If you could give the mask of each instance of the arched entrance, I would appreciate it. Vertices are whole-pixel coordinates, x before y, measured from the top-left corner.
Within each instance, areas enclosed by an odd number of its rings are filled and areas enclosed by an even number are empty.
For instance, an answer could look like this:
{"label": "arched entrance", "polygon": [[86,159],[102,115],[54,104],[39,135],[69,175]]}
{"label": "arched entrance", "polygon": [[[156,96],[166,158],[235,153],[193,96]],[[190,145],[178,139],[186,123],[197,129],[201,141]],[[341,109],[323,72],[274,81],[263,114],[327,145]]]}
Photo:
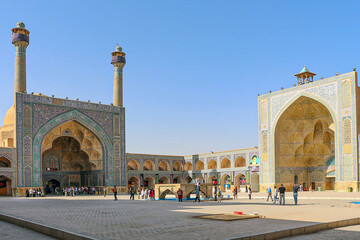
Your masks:
{"label": "arched entrance", "polygon": [[159,180],[159,184],[169,184],[170,182],[169,178],[165,176],[161,177]]}
{"label": "arched entrance", "polygon": [[103,154],[102,147],[99,141],[95,135],[82,125],[75,121],[70,121],[55,128],[45,136],[42,146],[42,177],[44,181],[44,186],[48,186],[48,192],[51,187],[48,181],[52,179],[57,186],[66,187],[78,187],[82,186],[86,187],[95,186],[101,186],[102,182],[103,174],[102,175],[103,163],[102,158]]}
{"label": "arched entrance", "polygon": [[256,173],[252,173],[250,179],[251,179],[250,182],[251,180],[250,184],[253,192],[258,192],[259,190],[259,175]]}
{"label": "arched entrance", "polygon": [[144,180],[144,187],[153,188],[155,187],[155,179],[152,177],[151,176],[147,176]]}
{"label": "arched entrance", "polygon": [[335,149],[334,133],[335,128],[334,121],[330,112],[322,103],[309,97],[302,96],[293,102],[282,114],[277,122],[275,130],[275,173],[278,177],[276,179],[277,183],[281,183],[290,188],[295,182],[295,181],[307,188],[311,185],[316,187],[320,186],[325,190],[325,184],[324,177],[326,174],[326,169],[324,169],[327,159],[335,154]]}
{"label": "arched entrance", "polygon": [[173,179],[173,183],[182,183],[183,181],[182,177],[178,176]]}
{"label": "arched entrance", "polygon": [[58,187],[60,188],[61,186],[60,181],[59,181],[55,179],[51,179],[49,180],[44,184],[45,186],[45,193],[49,193],[53,194],[55,193],[55,189]]}
{"label": "arched entrance", "polygon": [[4,157],[0,157],[0,168],[10,168],[11,166],[11,161],[8,159]]}
{"label": "arched entrance", "polygon": [[2,175],[0,175],[0,196],[12,196],[12,181],[9,177]]}
{"label": "arched entrance", "polygon": [[246,176],[244,174],[240,173],[238,173],[235,177],[235,184],[238,188],[239,189],[240,189],[240,185],[246,185]]}
{"label": "arched entrance", "polygon": [[139,178],[138,178],[134,176],[130,178],[129,177],[128,184],[128,191],[134,184],[134,186],[136,190],[138,189],[140,185],[140,181]]}
{"label": "arched entrance", "polygon": [[[77,110],[72,110],[62,114],[42,125],[38,131],[34,135],[32,148],[33,152],[33,171],[29,170],[32,175],[29,174],[25,175],[25,182],[35,187],[41,187],[43,180],[42,153],[52,147],[52,141],[56,138],[62,136],[71,136],[78,140],[77,138],[81,139],[84,141],[79,141],[82,149],[89,155],[90,164],[92,168],[90,185],[101,186],[114,186],[114,175],[112,171],[114,162],[113,148],[113,144],[107,132],[92,119]],[[70,182],[70,179],[75,180],[72,175],[66,174],[61,177],[61,184]],[[54,173],[58,179],[59,173]],[[85,151],[82,147],[87,148]],[[122,184],[126,184],[125,180]],[[80,125],[80,128],[75,127]],[[47,179],[50,179],[49,175]]]}
{"label": "arched entrance", "polygon": [[212,180],[217,180],[217,177],[214,175],[210,175],[208,178],[208,183],[212,183],[214,181]]}
{"label": "arched entrance", "polygon": [[230,190],[231,184],[231,177],[227,174],[223,174],[225,175],[221,176],[221,191],[224,192],[230,192],[231,188]]}

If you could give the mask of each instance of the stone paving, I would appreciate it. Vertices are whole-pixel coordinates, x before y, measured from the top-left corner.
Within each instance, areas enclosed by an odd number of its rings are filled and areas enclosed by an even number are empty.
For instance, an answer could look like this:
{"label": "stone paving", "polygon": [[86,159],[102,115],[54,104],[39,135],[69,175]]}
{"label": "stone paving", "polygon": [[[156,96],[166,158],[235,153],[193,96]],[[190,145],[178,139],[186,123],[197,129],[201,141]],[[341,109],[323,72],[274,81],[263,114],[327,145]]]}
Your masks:
{"label": "stone paving", "polygon": [[[31,198],[0,198],[0,212],[35,222],[44,224],[64,230],[101,239],[169,239],[173,238],[182,239],[229,239],[249,235],[310,225],[319,222],[326,222],[358,217],[360,213],[360,208],[349,208],[347,203],[351,200],[360,199],[360,193],[300,193],[299,205],[294,206],[290,193],[286,200],[289,205],[281,206],[266,202],[264,193],[257,193],[252,200],[246,199],[246,194],[240,194],[240,200],[226,200],[221,203],[209,202],[196,203],[192,202],[179,203],[174,201],[149,201],[141,200],[129,201],[127,196],[119,196],[119,201],[113,201],[111,195],[105,198],[101,196],[59,197]],[[235,211],[242,211],[246,213],[255,211],[267,218],[261,218],[228,222],[198,219],[191,217],[204,214],[223,213],[231,213]]]}
{"label": "stone paving", "polygon": [[0,239],[3,240],[11,240],[26,239],[47,240],[52,240],[55,239],[31,230],[24,228],[18,226],[13,224],[1,221],[0,222]]}
{"label": "stone paving", "polygon": [[282,239],[287,240],[314,240],[312,239],[321,240],[337,240],[341,239],[352,240],[359,240],[360,238],[360,225],[354,225],[356,226],[351,226],[329,230],[327,230],[311,234],[308,234],[294,237],[284,238]]}

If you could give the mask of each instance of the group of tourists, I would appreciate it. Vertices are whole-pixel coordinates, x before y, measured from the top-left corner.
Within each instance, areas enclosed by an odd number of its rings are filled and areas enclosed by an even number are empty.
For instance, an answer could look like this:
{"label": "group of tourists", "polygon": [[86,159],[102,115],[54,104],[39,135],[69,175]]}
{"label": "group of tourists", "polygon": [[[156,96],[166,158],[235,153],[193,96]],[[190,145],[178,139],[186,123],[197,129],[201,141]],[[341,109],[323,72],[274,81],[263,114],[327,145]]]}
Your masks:
{"label": "group of tourists", "polygon": [[[137,191],[137,197],[138,199],[142,199],[149,200],[147,199],[154,200],[155,200],[155,192],[154,188],[138,188]],[[130,195],[132,192],[131,187],[130,189]],[[132,187],[134,187],[133,185]],[[134,193],[135,195],[135,192]]]}
{"label": "group of tourists", "polygon": [[[148,189],[146,188],[138,188],[137,193],[139,201],[140,199],[149,200],[155,200],[155,189],[153,188]],[[130,196],[130,200],[134,200],[136,192],[135,187],[136,186],[132,185],[129,190]],[[117,197],[117,188],[118,187],[114,186],[113,191],[114,195],[114,199],[115,201],[118,200]]]}
{"label": "group of tourists", "polygon": [[44,196],[43,192],[42,192],[41,188],[35,189],[29,188],[31,189],[27,189],[26,192],[26,197],[39,197]]}
{"label": "group of tourists", "polygon": [[107,192],[107,191],[106,187],[83,187],[85,186],[79,187],[65,187],[61,188],[57,186],[53,186],[51,187],[46,187],[44,190],[45,194],[51,194],[59,196],[59,195],[68,196],[72,196],[74,197],[80,195],[104,195],[104,197],[106,196]]}
{"label": "group of tourists", "polygon": [[[267,193],[267,200],[268,202],[270,198],[275,205],[278,200],[280,204],[281,205],[285,205],[285,196],[286,188],[285,188],[282,183],[278,190],[276,186],[274,186],[274,199],[272,196],[272,190],[270,186],[268,186]],[[297,205],[298,199],[298,191],[303,192],[303,187],[302,185],[298,186],[296,183],[292,188],[295,205]]]}
{"label": "group of tourists", "polygon": [[68,196],[72,196],[74,197],[80,195],[104,195],[105,198],[107,193],[106,187],[67,187],[60,189],[58,186],[55,190],[55,194],[58,195]]}

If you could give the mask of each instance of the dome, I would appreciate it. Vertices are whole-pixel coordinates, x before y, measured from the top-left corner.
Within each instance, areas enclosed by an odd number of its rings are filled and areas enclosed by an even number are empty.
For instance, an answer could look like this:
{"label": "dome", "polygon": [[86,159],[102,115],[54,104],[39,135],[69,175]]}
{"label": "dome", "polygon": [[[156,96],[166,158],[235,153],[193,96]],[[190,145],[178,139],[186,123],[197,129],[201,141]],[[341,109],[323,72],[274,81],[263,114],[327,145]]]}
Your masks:
{"label": "dome", "polygon": [[25,28],[25,24],[22,22],[18,22],[17,25],[18,28]]}
{"label": "dome", "polygon": [[117,46],[115,50],[121,52],[122,50],[123,49],[119,46]]}
{"label": "dome", "polygon": [[7,125],[11,125],[14,124],[15,120],[15,107],[13,104],[7,112],[4,119],[3,126]]}

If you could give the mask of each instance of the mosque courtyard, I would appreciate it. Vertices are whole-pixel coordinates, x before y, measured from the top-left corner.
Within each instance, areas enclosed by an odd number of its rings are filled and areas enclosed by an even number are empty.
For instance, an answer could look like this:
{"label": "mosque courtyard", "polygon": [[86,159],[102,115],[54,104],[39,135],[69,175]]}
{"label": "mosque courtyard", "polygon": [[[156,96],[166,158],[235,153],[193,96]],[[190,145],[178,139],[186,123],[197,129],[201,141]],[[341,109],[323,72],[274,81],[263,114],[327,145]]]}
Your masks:
{"label": "mosque courtyard", "polygon": [[[245,193],[240,193],[238,200],[224,200],[220,203],[205,201],[198,203],[191,201],[178,202],[164,200],[160,201],[140,200],[130,201],[128,195],[119,195],[119,201],[113,201],[113,196],[109,195],[105,198],[101,196],[54,197],[34,198],[0,198],[0,216],[5,215],[29,221],[36,225],[39,224],[39,232],[44,225],[53,229],[51,234],[47,229],[48,236],[11,224],[0,224],[0,232],[5,239],[17,239],[22,236],[33,236],[27,239],[54,239],[49,236],[56,236],[56,231],[61,230],[69,235],[57,235],[61,239],[188,239],[242,239],[253,235],[255,237],[243,239],[270,239],[261,234],[293,229],[297,229],[317,224],[359,218],[360,208],[349,207],[349,202],[360,200],[360,193],[337,193],[329,191],[321,192],[301,192],[299,198],[299,203],[296,207],[292,198],[292,194],[288,193],[285,206],[275,205],[271,202],[267,202],[265,193],[255,193],[250,201]],[[314,235],[319,239],[358,239],[360,232],[359,225],[342,228],[336,228],[344,225],[333,225],[334,230],[327,230],[312,234],[289,237],[289,239],[312,239]],[[193,217],[208,214],[232,213],[239,210],[245,213],[258,212],[263,218],[232,221],[223,221],[199,219]]]}

